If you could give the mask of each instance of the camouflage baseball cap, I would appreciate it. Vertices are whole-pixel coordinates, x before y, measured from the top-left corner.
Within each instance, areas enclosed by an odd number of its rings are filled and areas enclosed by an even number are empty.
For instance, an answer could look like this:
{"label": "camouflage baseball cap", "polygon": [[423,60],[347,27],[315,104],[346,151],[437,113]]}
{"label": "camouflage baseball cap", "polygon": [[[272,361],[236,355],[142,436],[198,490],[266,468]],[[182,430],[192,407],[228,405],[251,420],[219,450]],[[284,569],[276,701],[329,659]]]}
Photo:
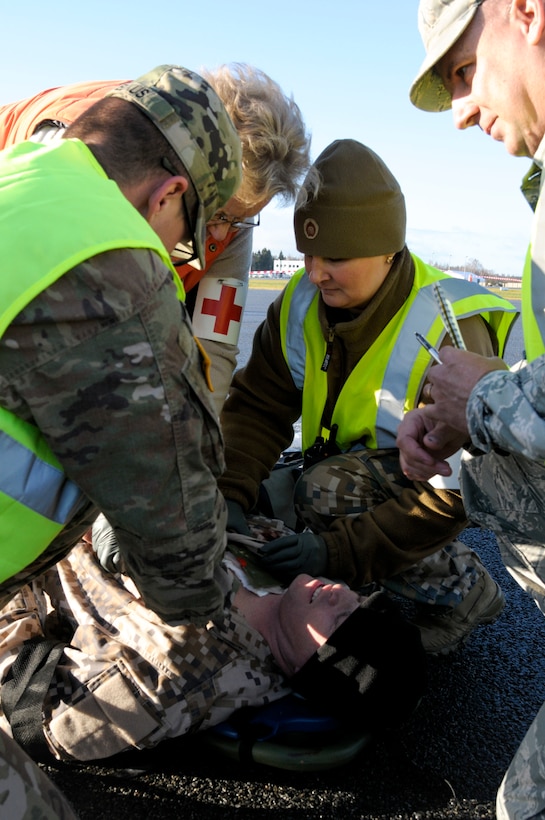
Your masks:
{"label": "camouflage baseball cap", "polygon": [[426,51],[426,57],[410,90],[410,99],[415,106],[425,111],[436,112],[444,111],[451,108],[451,97],[434,68],[437,63],[455,43],[466,29],[484,0],[421,0],[418,13],[418,26]]}
{"label": "camouflage baseball cap", "polygon": [[202,77],[186,68],[174,65],[162,65],[146,73],[134,81],[122,84],[105,95],[124,99],[138,106],[153,122],[172,146],[183,164],[194,186],[198,201],[197,217],[193,237],[194,249],[203,268],[205,263],[206,222],[233,196],[241,182],[241,145],[237,132],[218,95]]}

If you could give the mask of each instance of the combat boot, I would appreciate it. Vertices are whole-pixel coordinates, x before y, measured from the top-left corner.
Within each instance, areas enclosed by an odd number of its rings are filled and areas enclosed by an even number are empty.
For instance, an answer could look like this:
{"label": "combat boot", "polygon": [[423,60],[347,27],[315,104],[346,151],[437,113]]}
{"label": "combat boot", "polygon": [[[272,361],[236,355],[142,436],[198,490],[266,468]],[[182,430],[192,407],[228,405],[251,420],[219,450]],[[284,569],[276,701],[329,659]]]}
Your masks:
{"label": "combat boot", "polygon": [[490,624],[498,618],[505,605],[505,598],[500,587],[483,568],[482,574],[462,602],[455,608],[443,609],[442,613],[435,610],[431,613],[421,609],[419,613],[413,620],[420,630],[423,645],[426,652],[433,655],[448,655],[465,642],[475,627],[481,624]]}

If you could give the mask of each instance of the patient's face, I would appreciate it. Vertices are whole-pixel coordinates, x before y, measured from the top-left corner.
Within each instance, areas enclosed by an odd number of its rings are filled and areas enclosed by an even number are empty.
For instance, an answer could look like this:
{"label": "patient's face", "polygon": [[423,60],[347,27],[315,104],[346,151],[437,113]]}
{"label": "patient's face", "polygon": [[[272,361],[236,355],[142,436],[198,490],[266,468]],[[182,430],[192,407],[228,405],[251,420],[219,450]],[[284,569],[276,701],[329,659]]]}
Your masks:
{"label": "patient's face", "polygon": [[292,674],[300,668],[333,633],[359,605],[361,598],[356,592],[340,584],[302,574],[293,581],[283,595],[278,612],[280,624],[281,648],[282,656],[287,668],[291,668]]}

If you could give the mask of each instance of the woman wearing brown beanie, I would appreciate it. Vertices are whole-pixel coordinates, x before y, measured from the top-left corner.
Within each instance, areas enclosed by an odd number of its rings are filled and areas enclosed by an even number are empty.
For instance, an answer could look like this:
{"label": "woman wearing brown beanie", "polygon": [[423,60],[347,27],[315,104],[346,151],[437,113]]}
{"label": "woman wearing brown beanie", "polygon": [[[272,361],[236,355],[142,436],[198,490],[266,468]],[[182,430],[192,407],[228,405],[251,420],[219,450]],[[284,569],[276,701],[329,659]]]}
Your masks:
{"label": "woman wearing brown beanie", "polygon": [[415,337],[417,331],[436,347],[449,343],[434,302],[432,284],[439,279],[457,315],[467,349],[487,356],[500,355],[516,313],[513,305],[473,283],[453,278],[428,265],[410,252],[405,243],[406,215],[404,197],[395,178],[378,155],[354,139],[336,140],[322,152],[308,173],[295,208],[294,225],[298,250],[305,254],[304,269],[296,273],[268,311],[267,318],[257,330],[250,360],[236,375],[221,419],[226,445],[227,470],[219,482],[229,507],[229,528],[244,531],[244,515],[256,506],[260,485],[293,438],[293,424],[301,417],[305,469],[295,489],[295,506],[303,531],[268,543],[262,554],[263,565],[284,580],[304,572],[342,579],[356,589],[371,580],[414,601],[424,646],[429,653],[448,653],[462,643],[477,624],[493,622],[503,609],[503,594],[473,551],[456,538],[467,524],[459,491],[408,480],[401,472],[395,440],[397,428],[405,412],[427,399],[426,374],[432,361]]}

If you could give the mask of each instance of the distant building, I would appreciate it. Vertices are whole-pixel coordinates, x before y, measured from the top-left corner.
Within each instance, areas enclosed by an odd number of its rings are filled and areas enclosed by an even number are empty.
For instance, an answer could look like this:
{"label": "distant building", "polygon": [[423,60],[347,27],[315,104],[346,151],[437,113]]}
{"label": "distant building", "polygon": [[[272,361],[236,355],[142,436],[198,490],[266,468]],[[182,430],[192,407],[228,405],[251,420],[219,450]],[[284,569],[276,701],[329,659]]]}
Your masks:
{"label": "distant building", "polygon": [[454,278],[461,279],[479,284],[479,285],[484,286],[486,285],[486,281],[484,276],[479,275],[471,271],[459,270],[448,269],[443,271]]}
{"label": "distant building", "polygon": [[274,271],[277,275],[282,275],[290,276],[305,265],[303,257],[298,259],[274,259],[273,265]]}
{"label": "distant building", "polygon": [[485,275],[477,274],[471,271],[447,269],[441,269],[443,272],[455,278],[462,278],[476,283],[483,286],[504,289],[521,289],[522,281],[520,277],[507,277],[494,274],[489,272]]}

